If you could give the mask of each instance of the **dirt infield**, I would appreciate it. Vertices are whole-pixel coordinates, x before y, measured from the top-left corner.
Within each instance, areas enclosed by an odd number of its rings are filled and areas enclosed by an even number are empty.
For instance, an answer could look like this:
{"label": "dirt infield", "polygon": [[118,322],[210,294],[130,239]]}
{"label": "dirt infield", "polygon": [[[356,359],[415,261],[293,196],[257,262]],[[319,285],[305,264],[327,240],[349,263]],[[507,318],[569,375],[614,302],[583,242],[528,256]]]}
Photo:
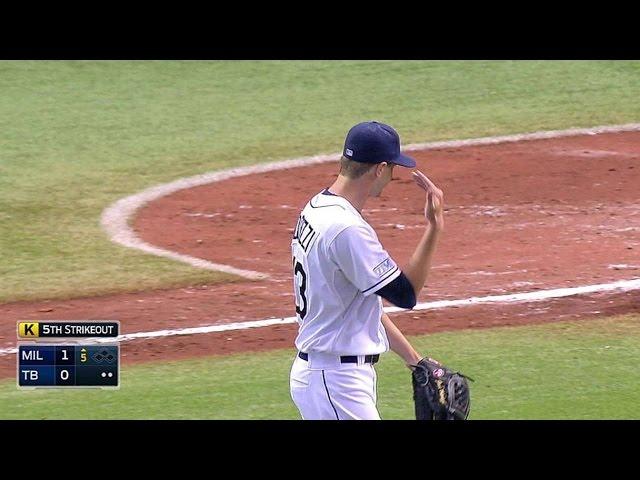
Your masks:
{"label": "dirt infield", "polygon": [[[445,190],[446,224],[427,286],[419,301],[451,299],[581,285],[640,277],[640,131],[414,152],[420,168]],[[290,236],[297,217],[308,198],[330,184],[338,171],[335,163],[240,177],[175,193],[143,207],[133,227],[145,241],[167,249],[235,267],[269,273],[270,279],[82,299],[0,305],[0,348],[15,345],[15,321],[25,319],[120,319],[124,333],[215,324],[294,315],[290,270]],[[585,295],[538,303],[511,305],[486,305],[394,314],[399,326],[411,334],[456,329],[582,318],[640,310],[640,291],[608,295]],[[135,341],[122,345],[123,362],[176,358],[292,346],[295,324],[249,330]],[[370,200],[363,214],[375,228],[383,244],[400,265],[408,259],[423,230],[423,196],[410,179],[408,169],[396,168],[394,179],[380,198]],[[15,375],[15,357],[0,357],[0,378]]]}

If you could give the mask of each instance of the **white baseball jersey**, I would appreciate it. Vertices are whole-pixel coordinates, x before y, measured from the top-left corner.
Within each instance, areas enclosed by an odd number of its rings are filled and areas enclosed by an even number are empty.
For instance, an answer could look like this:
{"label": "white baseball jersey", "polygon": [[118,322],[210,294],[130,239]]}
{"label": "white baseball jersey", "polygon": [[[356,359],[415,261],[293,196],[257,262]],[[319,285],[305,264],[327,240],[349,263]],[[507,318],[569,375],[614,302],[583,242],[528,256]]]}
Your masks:
{"label": "white baseball jersey", "polygon": [[337,355],[364,355],[381,353],[390,349],[387,335],[381,322],[382,308],[382,299],[374,293],[400,276],[400,270],[380,243],[374,230],[345,198],[329,193],[326,189],[310,200],[302,211],[293,234],[292,247],[297,320],[299,324],[299,332],[295,344],[299,351],[329,353]]}

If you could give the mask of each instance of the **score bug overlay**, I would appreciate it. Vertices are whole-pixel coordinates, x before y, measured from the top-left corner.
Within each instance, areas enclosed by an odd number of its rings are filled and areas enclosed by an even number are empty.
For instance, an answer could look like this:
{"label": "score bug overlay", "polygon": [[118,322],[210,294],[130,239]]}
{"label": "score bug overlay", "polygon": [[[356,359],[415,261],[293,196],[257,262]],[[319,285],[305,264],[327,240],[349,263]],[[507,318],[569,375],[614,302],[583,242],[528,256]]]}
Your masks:
{"label": "score bug overlay", "polygon": [[46,388],[93,388],[118,389],[120,384],[120,347],[117,339],[120,330],[118,321],[94,321],[50,322],[18,322],[18,339],[23,340],[30,339],[30,342],[18,342],[17,363],[17,386],[21,389]]}

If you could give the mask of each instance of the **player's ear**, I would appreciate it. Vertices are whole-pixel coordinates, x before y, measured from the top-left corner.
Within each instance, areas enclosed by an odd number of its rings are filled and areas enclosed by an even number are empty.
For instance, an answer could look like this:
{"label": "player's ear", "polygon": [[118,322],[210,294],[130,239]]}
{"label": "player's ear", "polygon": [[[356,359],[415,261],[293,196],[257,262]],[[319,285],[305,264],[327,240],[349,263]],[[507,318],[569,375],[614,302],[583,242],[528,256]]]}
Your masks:
{"label": "player's ear", "polygon": [[387,164],[387,162],[382,162],[376,165],[376,177],[380,177],[383,173]]}

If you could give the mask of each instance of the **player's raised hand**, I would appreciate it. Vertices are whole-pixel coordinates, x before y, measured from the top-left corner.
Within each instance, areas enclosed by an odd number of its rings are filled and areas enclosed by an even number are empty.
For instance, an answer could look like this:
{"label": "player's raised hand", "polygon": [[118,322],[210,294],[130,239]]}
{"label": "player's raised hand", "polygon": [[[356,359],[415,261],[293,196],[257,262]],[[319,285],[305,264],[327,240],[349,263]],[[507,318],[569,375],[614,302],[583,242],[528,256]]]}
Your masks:
{"label": "player's raised hand", "polygon": [[444,227],[443,209],[444,199],[444,194],[428,177],[418,170],[415,170],[412,174],[414,181],[426,192],[425,207],[424,213],[427,220],[430,224],[436,228],[441,229]]}

